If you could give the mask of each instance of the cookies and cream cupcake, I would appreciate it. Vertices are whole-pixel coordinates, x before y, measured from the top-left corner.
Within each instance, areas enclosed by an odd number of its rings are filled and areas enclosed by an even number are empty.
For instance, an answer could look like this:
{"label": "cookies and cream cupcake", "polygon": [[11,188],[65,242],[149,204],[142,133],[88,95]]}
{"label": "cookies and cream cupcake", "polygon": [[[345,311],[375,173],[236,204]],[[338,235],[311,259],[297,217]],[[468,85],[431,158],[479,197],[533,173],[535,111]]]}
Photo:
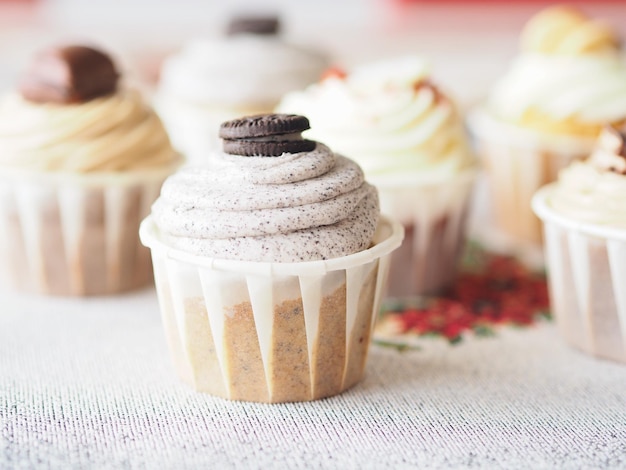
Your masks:
{"label": "cookies and cream cupcake", "polygon": [[205,166],[187,166],[167,180],[149,218],[142,223],[141,234],[144,243],[152,249],[156,283],[170,348],[181,377],[198,390],[235,400],[270,402],[303,401],[334,395],[354,385],[362,376],[374,319],[379,307],[390,254],[402,241],[402,227],[380,216],[377,190],[365,180],[361,167],[320,143],[301,138],[301,132],[310,126],[306,117],[291,115],[261,115],[225,122],[220,130],[225,150],[215,153]]}
{"label": "cookies and cream cupcake", "polygon": [[271,112],[284,93],[307,85],[317,80],[328,64],[326,57],[315,50],[288,42],[281,37],[279,20],[274,17],[236,17],[231,22],[226,35],[216,39],[202,39],[188,42],[179,53],[168,58],[163,64],[156,99],[156,105],[169,131],[175,146],[193,162],[204,162],[209,151],[220,149],[217,131],[221,122],[241,116]]}
{"label": "cookies and cream cupcake", "polygon": [[626,298],[623,294],[626,290],[626,210],[623,202],[626,195],[626,168],[625,133],[608,126],[602,133],[591,156],[583,161],[576,161],[561,171],[556,182],[540,190],[533,199],[533,208],[544,224],[548,273],[551,292],[552,309],[563,334],[571,344],[591,354],[619,361],[626,362]]}
{"label": "cookies and cream cupcake", "polygon": [[158,117],[146,104],[138,92],[119,84],[119,73],[110,58],[99,50],[83,46],[68,46],[48,49],[35,56],[17,91],[7,94],[0,101],[0,272],[5,281],[20,290],[59,295],[98,295],[115,293],[144,285],[150,281],[150,253],[141,246],[137,233],[140,220],[145,216],[158,194],[162,181],[180,164]]}
{"label": "cookies and cream cupcake", "polygon": [[517,239],[533,242],[540,242],[540,222],[530,211],[530,198],[539,187],[555,179],[559,170],[574,160],[583,158],[589,154],[602,127],[607,124],[618,125],[626,121],[626,65],[620,53],[620,42],[614,30],[603,22],[589,18],[575,8],[564,6],[554,6],[541,11],[526,24],[521,36],[521,53],[513,62],[508,72],[494,87],[484,106],[471,115],[469,123],[475,135],[489,174],[497,225]]}
{"label": "cookies and cream cupcake", "polygon": [[457,261],[465,239],[465,221],[469,198],[476,171],[474,159],[456,105],[431,81],[427,63],[419,57],[408,56],[364,65],[349,71],[332,70],[320,81],[303,90],[286,94],[278,107],[278,111],[301,113],[311,119],[312,129],[305,135],[325,142],[337,151],[352,158],[361,165],[368,179],[379,188],[382,210],[398,219],[404,224],[407,235],[401,249],[394,253],[389,294],[395,296],[435,293],[450,285],[455,278]]}

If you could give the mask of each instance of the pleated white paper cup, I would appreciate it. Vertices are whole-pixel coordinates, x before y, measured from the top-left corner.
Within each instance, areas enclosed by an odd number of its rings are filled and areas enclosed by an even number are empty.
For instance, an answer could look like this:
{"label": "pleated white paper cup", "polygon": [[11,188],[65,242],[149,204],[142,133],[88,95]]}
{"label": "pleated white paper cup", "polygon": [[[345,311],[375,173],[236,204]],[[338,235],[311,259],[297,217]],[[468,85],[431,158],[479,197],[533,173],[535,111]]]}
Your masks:
{"label": "pleated white paper cup", "polygon": [[468,115],[468,126],[474,138],[477,151],[483,162],[486,172],[495,227],[515,239],[525,243],[537,245],[542,243],[541,223],[531,209],[531,201],[534,194],[543,186],[556,180],[559,172],[573,161],[586,158],[592,150],[594,143],[593,139],[542,134],[503,123],[493,118],[484,109],[478,109]]}
{"label": "pleated white paper cup", "polygon": [[313,400],[338,394],[354,385],[362,378],[371,335],[387,276],[390,254],[402,242],[403,230],[400,224],[381,218],[372,247],[356,254],[330,260],[293,263],[246,262],[199,257],[171,248],[159,240],[158,229],[149,216],[141,225],[140,234],[143,243],[152,250],[155,280],[167,339],[179,376],[196,390],[232,400],[275,403]]}
{"label": "pleated white paper cup", "polygon": [[562,335],[573,346],[591,355],[626,363],[626,230],[578,222],[554,212],[548,202],[555,185],[548,185],[536,194],[532,202],[533,210],[544,223],[545,248],[552,310]]}
{"label": "pleated white paper cup", "polygon": [[395,183],[391,181],[378,181],[374,178],[368,179],[379,188],[381,211],[399,221],[405,228],[405,238],[400,248],[393,253],[390,270],[387,296],[396,298],[439,293],[454,282],[458,271],[458,264],[466,239],[467,217],[471,195],[477,175],[477,169],[471,168],[438,183]]}
{"label": "pleated white paper cup", "polygon": [[21,172],[4,170],[0,171],[0,282],[10,290],[47,295],[80,296],[114,294],[144,286],[151,281],[151,263],[149,250],[141,245],[138,234],[140,222],[150,211],[151,205],[158,197],[162,183],[173,169],[120,173],[68,174]]}

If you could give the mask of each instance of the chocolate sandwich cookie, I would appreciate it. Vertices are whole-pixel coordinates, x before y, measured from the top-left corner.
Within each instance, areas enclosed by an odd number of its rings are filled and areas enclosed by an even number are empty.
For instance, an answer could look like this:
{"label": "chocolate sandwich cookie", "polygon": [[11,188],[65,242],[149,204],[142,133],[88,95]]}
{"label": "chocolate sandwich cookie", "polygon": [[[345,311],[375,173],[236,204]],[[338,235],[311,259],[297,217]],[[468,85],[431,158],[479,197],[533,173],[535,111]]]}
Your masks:
{"label": "chocolate sandwich cookie", "polygon": [[304,116],[288,114],[267,114],[246,117],[222,123],[218,134],[223,140],[223,149],[225,153],[244,156],[279,156],[285,153],[295,153],[311,151],[317,146],[315,141],[303,139],[301,133],[310,128],[308,119]]}
{"label": "chocolate sandwich cookie", "polygon": [[278,17],[274,15],[258,16],[247,15],[234,17],[229,23],[227,30],[227,35],[231,36],[241,34],[268,35],[277,35],[280,28],[280,21]]}
{"label": "chocolate sandwich cookie", "polygon": [[110,57],[99,50],[83,46],[67,46],[48,49],[37,54],[19,83],[19,91],[26,100],[38,103],[70,104],[84,102],[116,92],[119,75]]}

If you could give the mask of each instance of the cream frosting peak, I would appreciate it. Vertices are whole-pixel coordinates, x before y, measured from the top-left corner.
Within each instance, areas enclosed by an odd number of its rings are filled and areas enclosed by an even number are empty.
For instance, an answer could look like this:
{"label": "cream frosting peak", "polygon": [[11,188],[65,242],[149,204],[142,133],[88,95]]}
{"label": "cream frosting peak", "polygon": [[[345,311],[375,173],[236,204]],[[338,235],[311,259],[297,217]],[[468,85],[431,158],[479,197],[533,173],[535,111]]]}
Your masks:
{"label": "cream frosting peak", "polygon": [[619,48],[619,40],[610,26],[600,21],[589,18],[580,11],[572,7],[563,5],[557,5],[543,10],[530,19],[523,30],[521,40],[522,50],[526,52],[546,54],[555,54],[572,55],[591,53],[614,52]]}
{"label": "cream frosting peak", "polygon": [[611,127],[606,127],[601,134],[597,141],[597,145],[589,158],[589,163],[601,171],[610,171],[622,174],[626,174],[626,162],[625,139],[625,135],[616,129]]}
{"label": "cream frosting peak", "polygon": [[139,169],[161,168],[175,164],[178,158],[171,146],[167,135],[159,118],[144,102],[140,94],[134,90],[124,90],[108,96],[83,103],[67,105],[30,103],[17,94],[8,95],[0,103],[0,166],[38,171],[89,172],[115,172]]}
{"label": "cream frosting peak", "polygon": [[522,34],[522,52],[513,62],[508,72],[498,81],[488,99],[488,110],[497,118],[523,128],[534,129],[544,134],[572,135],[587,138],[596,138],[604,124],[617,124],[626,119],[626,65],[619,54],[617,38],[612,30],[600,22],[590,19],[571,7],[558,6],[545,9],[529,20]]}
{"label": "cream frosting peak", "polygon": [[187,167],[168,179],[163,186],[161,195],[153,207],[153,216],[164,241],[176,248],[199,255],[225,259],[273,262],[291,262],[327,259],[346,255],[366,249],[370,244],[377,224],[379,210],[377,193],[374,187],[366,183],[361,169],[354,162],[334,153],[319,142],[312,152],[286,153],[278,157],[248,157],[218,153],[206,167]]}
{"label": "cream frosting peak", "polygon": [[300,88],[317,80],[327,64],[326,58],[320,54],[296,45],[289,44],[274,36],[239,35],[215,40],[196,40],[186,45],[180,53],[167,59],[163,66],[159,88],[159,94],[164,99],[178,99],[192,105],[251,109],[273,107],[284,93]]}
{"label": "cream frosting peak", "polygon": [[344,77],[332,76],[299,92],[287,94],[277,109],[281,112],[291,112],[307,116],[311,123],[311,130],[304,133],[307,137],[327,142],[331,147],[357,161],[369,177],[378,184],[383,184],[388,180],[414,182],[421,178],[430,182],[450,176],[472,165],[473,161],[459,115],[453,103],[428,81],[429,71],[427,63],[419,57],[412,56],[355,68]]}
{"label": "cream frosting peak", "polygon": [[626,206],[623,202],[626,198],[626,157],[624,157],[624,136],[615,129],[606,128],[601,135],[593,152],[587,160],[575,162],[560,172],[558,181],[549,201],[552,207],[558,212],[579,221],[610,226],[626,228]]}

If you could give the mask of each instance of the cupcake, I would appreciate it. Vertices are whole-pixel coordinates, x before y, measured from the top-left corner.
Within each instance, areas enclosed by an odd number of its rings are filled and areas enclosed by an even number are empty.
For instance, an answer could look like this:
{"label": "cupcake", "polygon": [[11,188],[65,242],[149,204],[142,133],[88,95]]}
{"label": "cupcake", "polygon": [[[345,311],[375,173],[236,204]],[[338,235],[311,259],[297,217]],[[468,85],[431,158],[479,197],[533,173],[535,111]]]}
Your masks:
{"label": "cupcake", "polygon": [[217,152],[206,166],[187,166],[168,179],[140,231],[143,242],[152,249],[155,277],[168,343],[180,376],[197,390],[233,400],[264,402],[308,401],[337,394],[356,384],[362,377],[375,315],[378,310],[391,252],[402,240],[402,227],[380,216],[376,189],[365,181],[360,167],[322,144],[301,138],[301,131],[309,127],[306,117],[290,115],[263,115],[226,122],[221,126],[220,136],[224,138],[224,152]]}
{"label": "cupcake", "polygon": [[180,52],[164,61],[156,97],[156,106],[171,136],[174,146],[187,156],[192,162],[203,162],[210,150],[219,150],[218,128],[221,122],[246,115],[265,113],[272,111],[284,93],[307,85],[317,80],[327,65],[327,58],[317,51],[285,41],[279,34],[279,20],[274,17],[239,17],[232,20],[224,37],[212,40],[206,39],[193,41],[185,45]]}
{"label": "cupcake", "polygon": [[626,195],[626,167],[625,134],[613,128],[606,128],[598,140],[596,148],[588,159],[574,162],[559,173],[558,181],[543,188],[533,197],[533,210],[544,222],[545,246],[553,312],[563,335],[569,343],[586,352],[600,357],[626,362],[626,295],[626,231],[626,209],[623,202]]}
{"label": "cupcake", "polygon": [[515,240],[536,244],[541,242],[541,223],[531,212],[530,203],[532,195],[539,187],[556,179],[558,171],[574,160],[586,157],[593,147],[593,142],[605,124],[617,125],[626,119],[626,65],[620,55],[618,38],[608,26],[598,21],[590,19],[571,7],[555,6],[540,12],[527,23],[521,36],[521,54],[515,60],[507,73],[496,85],[484,106],[470,115],[469,124],[476,138],[479,151],[483,158],[488,174],[496,226]]}
{"label": "cupcake", "polygon": [[454,104],[430,80],[427,64],[418,57],[405,57],[362,66],[348,72],[331,69],[320,82],[300,91],[287,94],[278,107],[278,111],[300,113],[309,117],[312,127],[307,136],[328,143],[334,150],[354,158],[362,167],[368,179],[379,188],[382,211],[391,215],[405,226],[406,236],[402,246],[393,256],[390,277],[389,295],[395,297],[437,293],[451,284],[455,280],[456,267],[465,239],[465,220],[476,170],[459,114]]}
{"label": "cupcake", "polygon": [[47,49],[35,56],[17,90],[0,99],[0,282],[17,290],[45,294],[77,296],[111,294],[143,286],[151,280],[150,253],[139,243],[138,227],[158,195],[162,182],[175,168],[179,160],[158,117],[144,102],[137,91],[118,85],[118,73],[111,59],[101,51],[83,45]]}

